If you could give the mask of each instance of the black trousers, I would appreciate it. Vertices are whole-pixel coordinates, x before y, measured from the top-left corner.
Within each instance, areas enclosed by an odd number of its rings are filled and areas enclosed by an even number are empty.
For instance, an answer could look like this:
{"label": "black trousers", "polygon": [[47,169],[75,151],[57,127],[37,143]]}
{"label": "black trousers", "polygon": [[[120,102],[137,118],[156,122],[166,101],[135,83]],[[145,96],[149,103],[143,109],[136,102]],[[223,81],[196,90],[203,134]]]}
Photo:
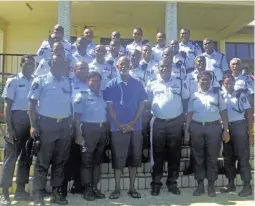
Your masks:
{"label": "black trousers", "polygon": [[30,124],[29,117],[26,111],[21,111],[15,110],[17,111],[12,111],[12,125],[16,134],[17,140],[12,144],[5,141],[4,156],[4,160],[2,172],[0,178],[0,185],[4,188],[8,188],[12,186],[12,181],[16,164],[17,159],[19,156],[17,172],[17,177],[16,184],[26,185],[29,181],[29,172],[32,161],[32,158],[29,158],[26,154],[25,148],[26,142],[30,136]]}
{"label": "black trousers", "polygon": [[193,154],[195,169],[195,179],[199,181],[200,180],[204,180],[206,177],[209,181],[213,181],[217,180],[218,170],[217,162],[221,146],[223,130],[219,122],[210,124],[204,126],[193,121],[192,121],[190,125],[191,147]]}
{"label": "black trousers", "polygon": [[226,172],[226,177],[229,179],[234,179],[236,176],[236,161],[237,159],[240,166],[240,175],[242,180],[247,182],[251,180],[251,170],[249,161],[250,159],[250,148],[248,130],[247,125],[245,120],[241,120],[239,121],[229,123],[230,136],[231,138],[229,142],[228,143],[224,143],[223,148],[224,163],[224,167]]}
{"label": "black trousers", "polygon": [[71,141],[70,134],[68,117],[58,122],[56,119],[40,116],[39,119],[39,125],[40,137],[41,145],[39,153],[38,151],[37,161],[35,167],[34,187],[36,190],[40,190],[44,189],[47,181],[48,170],[51,163],[51,187],[57,187],[62,186],[64,182],[64,167],[69,157],[69,153]]}
{"label": "black trousers", "polygon": [[163,173],[163,167],[165,158],[165,154],[167,154],[168,170],[167,186],[177,184],[176,180],[177,180],[179,176],[179,172],[181,155],[181,149],[183,133],[184,115],[177,116],[177,118],[167,121],[155,118],[153,125],[153,136],[152,140],[154,164],[152,174],[152,181],[151,185],[153,186],[155,185],[162,186],[161,180]]}
{"label": "black trousers", "polygon": [[96,186],[99,181],[100,175],[100,165],[103,161],[102,155],[104,151],[104,148],[106,144],[106,134],[107,132],[106,123],[101,124],[99,123],[82,123],[82,135],[85,141],[85,143],[86,151],[82,152],[81,155],[81,181],[82,185],[91,184],[95,185]]}

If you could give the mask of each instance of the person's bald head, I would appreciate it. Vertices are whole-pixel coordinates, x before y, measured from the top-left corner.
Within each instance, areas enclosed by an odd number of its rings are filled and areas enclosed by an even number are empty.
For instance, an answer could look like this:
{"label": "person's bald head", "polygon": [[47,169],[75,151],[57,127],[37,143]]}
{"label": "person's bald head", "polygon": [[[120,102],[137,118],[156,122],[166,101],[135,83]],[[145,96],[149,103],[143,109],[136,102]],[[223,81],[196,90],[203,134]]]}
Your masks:
{"label": "person's bald head", "polygon": [[88,28],[86,28],[83,33],[83,34],[85,38],[86,39],[91,42],[92,41],[94,37],[94,33],[92,29]]}
{"label": "person's bald head", "polygon": [[106,49],[104,45],[99,44],[99,45],[96,46],[94,51],[96,60],[97,62],[102,64],[103,62],[104,64],[106,53],[107,53]]}
{"label": "person's bald head", "polygon": [[162,54],[162,58],[172,58],[173,57],[173,53],[170,47],[168,47],[164,49]]}
{"label": "person's bald head", "polygon": [[121,37],[120,32],[116,31],[114,31],[113,33],[112,31],[111,39],[114,40],[120,40]]}
{"label": "person's bald head", "polygon": [[81,61],[80,61],[76,63],[75,66],[74,72],[76,76],[79,80],[83,81],[83,82],[87,80],[88,75],[89,71],[89,67],[87,62]]}
{"label": "person's bald head", "polygon": [[176,40],[171,40],[170,42],[170,46],[169,47],[172,53],[173,52],[175,54],[177,54],[179,51],[179,42]]}

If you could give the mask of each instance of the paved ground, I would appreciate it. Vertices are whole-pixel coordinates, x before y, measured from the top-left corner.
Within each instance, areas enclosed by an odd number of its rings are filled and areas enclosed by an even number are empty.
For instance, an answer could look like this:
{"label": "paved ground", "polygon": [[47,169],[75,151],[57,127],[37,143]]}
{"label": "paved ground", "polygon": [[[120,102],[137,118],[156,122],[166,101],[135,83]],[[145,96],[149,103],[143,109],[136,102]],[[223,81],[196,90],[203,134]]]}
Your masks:
{"label": "paved ground", "polygon": [[[131,197],[127,196],[126,191],[122,191],[121,195],[122,195],[120,199],[115,201],[109,200],[108,195],[109,197],[110,192],[106,192],[107,198],[103,200],[99,200],[91,202],[88,202],[83,199],[81,195],[73,195],[69,194],[68,198],[69,202],[69,206],[219,206],[223,205],[244,206],[254,206],[255,202],[254,201],[254,196],[246,198],[241,198],[236,195],[236,193],[226,194],[217,194],[217,197],[213,198],[210,198],[206,195],[199,197],[193,197],[192,193],[194,189],[181,189],[182,195],[180,196],[175,196],[167,192],[167,190],[162,190],[160,196],[156,197],[151,196],[148,190],[140,191],[142,195],[142,198],[138,200],[132,199]],[[12,201],[12,204],[18,206],[33,205],[33,203],[17,202]],[[46,205],[50,205],[47,198],[46,200]],[[238,187],[238,192],[240,189]]]}

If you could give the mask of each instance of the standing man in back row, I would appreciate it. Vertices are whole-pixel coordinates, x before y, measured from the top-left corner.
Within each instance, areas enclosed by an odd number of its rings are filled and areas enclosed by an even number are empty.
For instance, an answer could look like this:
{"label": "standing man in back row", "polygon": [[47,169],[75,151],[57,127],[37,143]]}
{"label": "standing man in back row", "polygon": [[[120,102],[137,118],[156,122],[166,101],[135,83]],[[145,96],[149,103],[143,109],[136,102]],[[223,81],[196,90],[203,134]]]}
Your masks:
{"label": "standing man in back row", "polygon": [[186,28],[184,28],[180,30],[180,37],[181,41],[179,44],[179,50],[185,52],[186,56],[186,60],[185,65],[186,63],[187,73],[188,73],[192,72],[194,69],[194,61],[195,57],[202,54],[202,51],[199,45],[194,41],[189,40],[190,36],[190,30]]}

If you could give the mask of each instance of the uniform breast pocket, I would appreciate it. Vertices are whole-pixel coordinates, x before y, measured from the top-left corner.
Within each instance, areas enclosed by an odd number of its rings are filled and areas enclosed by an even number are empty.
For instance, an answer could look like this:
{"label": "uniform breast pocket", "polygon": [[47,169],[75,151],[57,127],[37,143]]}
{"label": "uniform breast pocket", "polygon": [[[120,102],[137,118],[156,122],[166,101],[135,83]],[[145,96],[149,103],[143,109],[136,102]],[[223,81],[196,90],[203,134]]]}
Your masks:
{"label": "uniform breast pocket", "polygon": [[17,93],[16,94],[19,100],[20,99],[26,99],[28,94],[28,87],[27,89],[26,85],[19,85],[17,88]]}

